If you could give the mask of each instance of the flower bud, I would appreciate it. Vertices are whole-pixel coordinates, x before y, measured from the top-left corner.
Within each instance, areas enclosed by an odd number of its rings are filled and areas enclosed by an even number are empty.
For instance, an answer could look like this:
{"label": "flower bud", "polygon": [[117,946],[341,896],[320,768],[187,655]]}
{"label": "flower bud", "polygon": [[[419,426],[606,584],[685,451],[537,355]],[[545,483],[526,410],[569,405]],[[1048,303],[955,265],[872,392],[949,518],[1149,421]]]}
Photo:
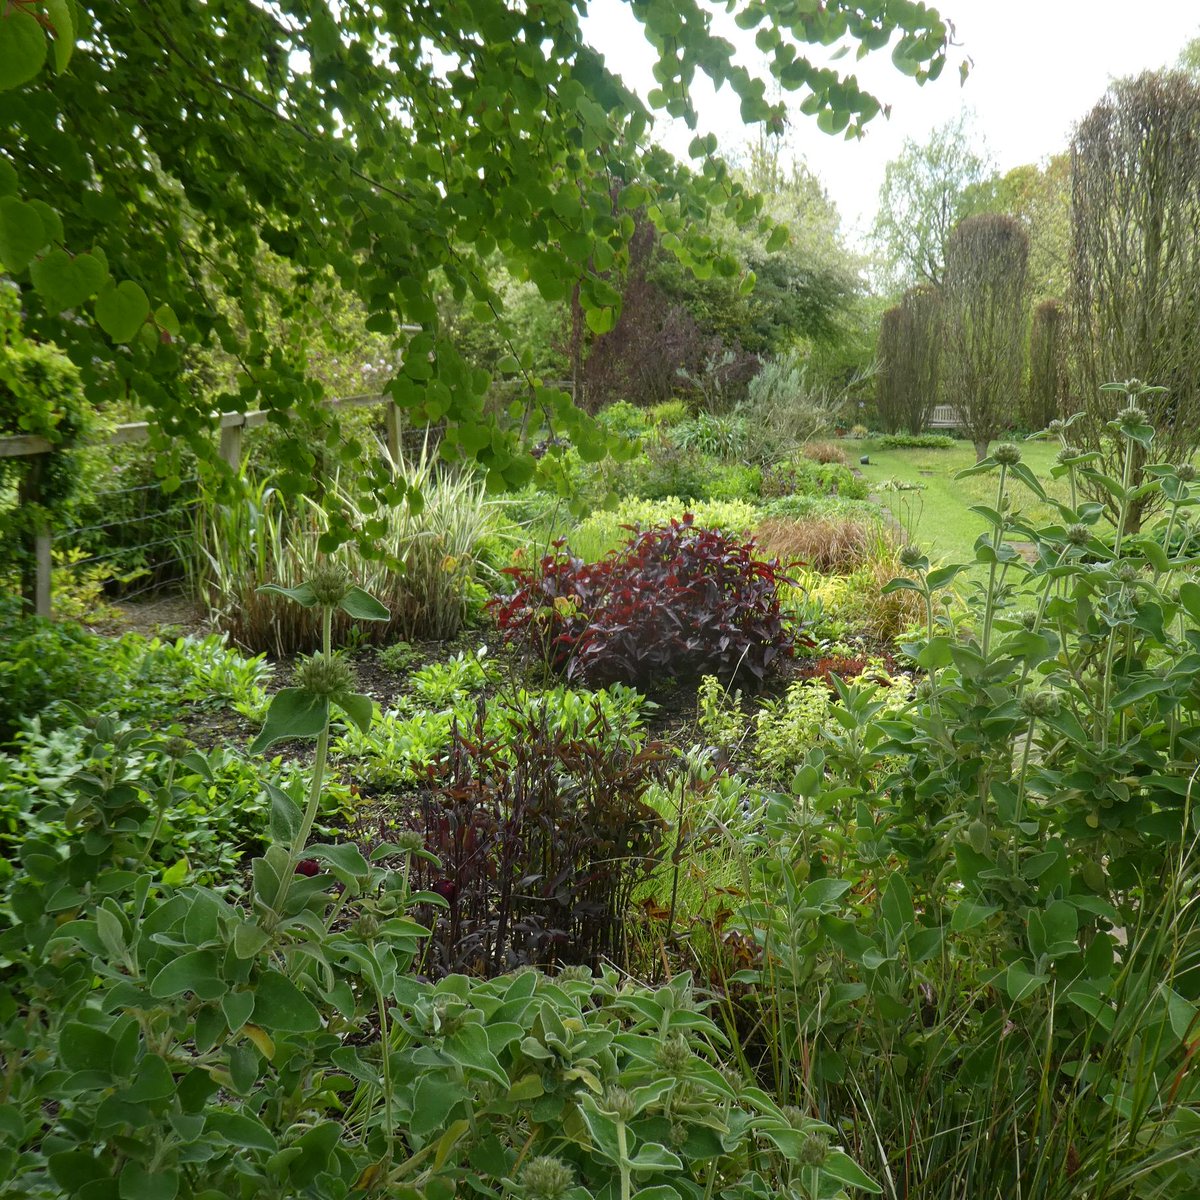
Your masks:
{"label": "flower bud", "polygon": [[629,1122],[636,1114],[636,1105],[631,1095],[623,1088],[613,1086],[606,1089],[601,1104],[603,1110],[614,1115],[618,1121]]}
{"label": "flower bud", "polygon": [[350,574],[345,565],[335,562],[327,562],[316,567],[307,581],[319,605],[328,608],[335,608],[344,600],[351,586]]}
{"label": "flower bud", "polygon": [[297,666],[295,678],[297,686],[315,696],[328,698],[353,690],[355,680],[350,666],[340,656],[326,657],[322,654],[303,659]]}
{"label": "flower bud", "polygon": [[920,547],[912,544],[903,547],[899,553],[899,560],[902,565],[909,568],[915,568],[921,563],[925,556]]}
{"label": "flower bud", "polygon": [[1092,533],[1089,527],[1081,523],[1077,523],[1071,525],[1066,532],[1068,542],[1073,546],[1082,547],[1088,545],[1092,537]]}
{"label": "flower bud", "polygon": [[559,1158],[552,1156],[539,1156],[531,1159],[523,1169],[520,1181],[528,1200],[560,1200],[573,1185],[573,1172],[569,1165]]}
{"label": "flower bud", "polygon": [[800,1151],[800,1162],[807,1166],[819,1166],[825,1162],[829,1152],[829,1141],[826,1134],[819,1132],[812,1132],[805,1138]]}
{"label": "flower bud", "polygon": [[684,1072],[692,1059],[692,1054],[683,1036],[676,1033],[660,1044],[656,1053],[656,1061],[666,1074],[678,1075]]}
{"label": "flower bud", "polygon": [[[1117,415],[1117,422],[1124,431],[1131,432],[1146,424],[1147,418],[1145,411],[1136,405],[1130,404]],[[1131,384],[1138,382],[1130,380]]]}
{"label": "flower bud", "polygon": [[1185,462],[1178,465],[1175,469],[1175,474],[1181,482],[1188,483],[1194,482],[1197,477],[1197,469],[1193,463]]}
{"label": "flower bud", "polygon": [[425,845],[425,839],[415,831],[405,830],[396,835],[394,842],[396,847],[401,853],[412,854],[424,849]]}
{"label": "flower bud", "polygon": [[1005,443],[998,444],[993,451],[992,456],[999,464],[1006,466],[1013,466],[1021,462],[1021,452],[1018,446],[1013,443]]}

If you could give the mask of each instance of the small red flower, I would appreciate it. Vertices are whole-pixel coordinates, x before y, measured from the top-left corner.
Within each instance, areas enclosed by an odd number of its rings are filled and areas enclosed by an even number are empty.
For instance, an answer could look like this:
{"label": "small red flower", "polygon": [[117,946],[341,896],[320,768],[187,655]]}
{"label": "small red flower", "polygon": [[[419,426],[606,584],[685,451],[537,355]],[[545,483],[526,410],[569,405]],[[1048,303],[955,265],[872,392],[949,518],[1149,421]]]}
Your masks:
{"label": "small red flower", "polygon": [[312,858],[299,861],[295,868],[295,873],[303,875],[307,877],[316,877],[320,872],[320,866],[318,860]]}
{"label": "small red flower", "polygon": [[457,893],[457,884],[452,880],[443,878],[432,883],[431,890],[449,903],[453,902]]}

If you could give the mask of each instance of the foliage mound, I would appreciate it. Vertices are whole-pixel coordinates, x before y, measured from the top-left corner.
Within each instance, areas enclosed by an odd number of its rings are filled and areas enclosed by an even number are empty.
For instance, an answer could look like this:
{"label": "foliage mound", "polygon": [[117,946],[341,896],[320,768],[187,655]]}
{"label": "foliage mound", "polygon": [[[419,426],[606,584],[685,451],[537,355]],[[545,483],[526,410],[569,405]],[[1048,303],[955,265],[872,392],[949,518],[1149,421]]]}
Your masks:
{"label": "foliage mound", "polygon": [[956,443],[954,438],[946,435],[927,433],[921,434],[894,433],[882,435],[876,442],[881,449],[953,449]]}
{"label": "foliage mound", "polygon": [[762,522],[756,531],[757,541],[765,550],[786,562],[794,561],[822,574],[844,575],[879,558],[893,562],[894,548],[880,521],[861,520],[850,517],[819,517],[803,520],[772,519]]}
{"label": "foliage mound", "polygon": [[534,569],[509,568],[517,587],[512,596],[492,602],[498,623],[507,636],[528,646],[552,668],[595,685],[618,681],[636,684],[713,674],[726,681],[745,678],[761,683],[770,667],[793,646],[780,612],[778,584],[784,581],[777,562],[758,559],[754,542],[697,527],[690,513],[669,524],[634,535],[623,548],[597,562],[586,563],[559,546]]}

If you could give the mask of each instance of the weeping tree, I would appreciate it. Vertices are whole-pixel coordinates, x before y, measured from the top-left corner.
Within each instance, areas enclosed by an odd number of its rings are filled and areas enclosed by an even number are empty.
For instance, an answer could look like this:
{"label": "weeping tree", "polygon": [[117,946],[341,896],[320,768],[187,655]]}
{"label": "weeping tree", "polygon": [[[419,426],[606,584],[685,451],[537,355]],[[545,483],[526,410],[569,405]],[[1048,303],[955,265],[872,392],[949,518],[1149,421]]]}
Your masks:
{"label": "weeping tree", "polygon": [[1029,246],[1027,233],[1015,218],[999,214],[983,214],[962,220],[947,242],[946,273],[943,300],[945,315],[946,399],[958,408],[960,426],[973,443],[979,461],[986,456],[989,443],[1004,429],[1019,399],[1024,345],[1025,291]]}
{"label": "weeping tree", "polygon": [[902,390],[901,405],[903,425],[914,435],[922,432],[929,426],[938,397],[942,334],[942,302],[940,289],[924,283],[905,291],[900,306],[905,316],[904,322],[906,341],[902,358]]}
{"label": "weeping tree", "polygon": [[1067,317],[1064,307],[1059,299],[1046,299],[1035,308],[1031,325],[1029,349],[1029,370],[1023,417],[1031,430],[1044,430],[1051,421],[1066,414],[1069,392],[1069,381],[1066,354]]}
{"label": "weeping tree", "polygon": [[[1116,473],[1121,446],[1107,435],[1106,424],[1125,402],[1121,392],[1100,392],[1104,383],[1135,378],[1167,389],[1165,393],[1143,396],[1140,403],[1157,432],[1153,453],[1156,461],[1190,455],[1200,433],[1200,139],[1200,82],[1181,72],[1158,72],[1116,82],[1077,128],[1071,146],[1071,285],[1069,308],[1073,390],[1085,406],[1088,419],[1080,424],[1087,447],[1102,452],[1107,475]],[[1133,515],[1138,522],[1146,512],[1144,498]]]}
{"label": "weeping tree", "polygon": [[879,424],[887,434],[898,432],[904,418],[904,378],[906,371],[906,345],[908,338],[907,328],[909,315],[901,304],[884,311],[881,318],[877,349],[877,370],[876,405]]}

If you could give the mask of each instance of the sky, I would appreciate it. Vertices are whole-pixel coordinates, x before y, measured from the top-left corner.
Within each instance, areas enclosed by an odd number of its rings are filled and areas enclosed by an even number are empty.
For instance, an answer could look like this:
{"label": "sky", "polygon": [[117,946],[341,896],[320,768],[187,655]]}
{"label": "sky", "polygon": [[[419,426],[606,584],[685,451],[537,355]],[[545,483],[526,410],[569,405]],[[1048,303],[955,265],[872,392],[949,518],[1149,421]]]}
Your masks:
{"label": "sky", "polygon": [[[1110,79],[1174,63],[1183,44],[1200,34],[1200,0],[934,0],[933,6],[956,27],[950,62],[939,79],[920,87],[893,67],[886,49],[855,63],[851,54],[834,65],[857,74],[861,85],[892,107],[891,117],[872,120],[863,139],[849,142],[823,134],[796,107],[803,93],[785,93],[794,111],[788,144],[817,174],[839,209],[846,234],[857,244],[871,225],[886,161],[897,156],[906,137],[921,141],[965,106],[973,111],[978,148],[986,148],[1000,171],[1043,159],[1065,148],[1073,126],[1102,95]],[[653,52],[624,0],[591,0],[584,35],[625,83],[644,96],[652,86]],[[725,153],[738,151],[754,134],[739,121],[737,103],[728,87],[716,94],[704,79],[695,92],[701,132],[715,132]],[[742,62],[752,69],[763,62],[750,37],[735,28],[719,4],[714,4],[714,28],[745,51]],[[682,123],[659,114],[655,134],[663,144],[682,157],[692,134]],[[965,57],[972,63],[966,82],[960,87],[958,64]]]}

